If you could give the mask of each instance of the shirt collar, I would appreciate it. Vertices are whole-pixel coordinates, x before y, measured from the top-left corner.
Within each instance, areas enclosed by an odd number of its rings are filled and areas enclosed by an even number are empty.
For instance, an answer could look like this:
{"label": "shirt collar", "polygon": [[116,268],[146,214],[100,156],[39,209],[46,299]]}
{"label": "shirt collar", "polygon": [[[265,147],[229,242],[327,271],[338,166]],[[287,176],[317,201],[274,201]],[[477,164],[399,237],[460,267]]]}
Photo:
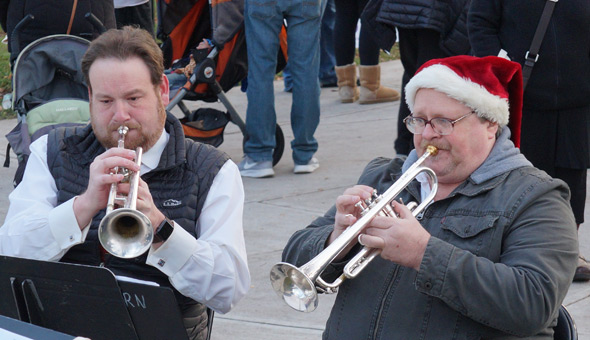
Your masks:
{"label": "shirt collar", "polygon": [[154,146],[142,155],[142,161],[140,173],[142,175],[149,172],[157,167],[160,161],[161,156],[168,142],[170,137],[168,131],[167,133],[164,128],[160,137],[154,145]]}

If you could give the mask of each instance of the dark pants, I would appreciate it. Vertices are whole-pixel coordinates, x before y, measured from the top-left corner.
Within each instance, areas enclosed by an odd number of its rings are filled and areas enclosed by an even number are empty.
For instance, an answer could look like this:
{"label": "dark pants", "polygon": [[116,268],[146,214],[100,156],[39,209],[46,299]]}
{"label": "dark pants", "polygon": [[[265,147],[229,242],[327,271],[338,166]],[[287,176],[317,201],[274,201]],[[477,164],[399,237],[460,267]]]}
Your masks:
{"label": "dark pants", "polygon": [[570,202],[577,224],[583,223],[586,194],[587,169],[590,165],[590,106],[560,110],[542,110],[523,106],[520,150],[531,163],[536,167],[547,172],[550,176],[561,179],[567,183],[571,192]]}
{"label": "dark pants", "polygon": [[115,13],[117,28],[120,28],[124,26],[130,25],[142,28],[146,30],[154,37],[154,26],[152,9],[150,1],[140,5],[115,9]]}
{"label": "dark pants", "polygon": [[405,87],[421,65],[432,59],[450,56],[439,47],[440,33],[436,31],[428,29],[410,29],[398,28],[400,57],[404,70],[402,81],[402,95],[399,108],[397,129],[398,135],[394,143],[394,147],[397,154],[406,155],[414,148],[413,143],[413,137],[412,133],[408,131],[402,120],[411,113],[406,103],[405,94]]}
{"label": "dark pants", "polygon": [[[337,66],[342,66],[350,64],[354,62],[355,54],[355,36],[358,21],[362,12],[368,1],[369,0],[336,0],[336,21],[334,31],[334,48]],[[377,43],[370,33],[362,27],[367,27],[361,18],[361,26],[359,38],[359,56],[361,65],[377,65],[379,62],[379,47]]]}

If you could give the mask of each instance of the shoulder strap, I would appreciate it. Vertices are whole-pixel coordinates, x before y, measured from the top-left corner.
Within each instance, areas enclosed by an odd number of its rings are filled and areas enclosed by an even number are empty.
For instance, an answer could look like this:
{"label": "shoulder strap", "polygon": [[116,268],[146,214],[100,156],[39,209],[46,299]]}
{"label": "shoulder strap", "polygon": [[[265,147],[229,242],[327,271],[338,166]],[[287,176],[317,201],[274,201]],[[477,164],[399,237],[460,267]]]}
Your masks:
{"label": "shoulder strap", "polygon": [[74,0],[73,2],[73,6],[69,23],[66,34],[70,34],[74,19],[76,11],[77,4],[78,0]]}
{"label": "shoulder strap", "polygon": [[538,54],[541,44],[545,34],[555,6],[558,0],[547,0],[540,20],[533,38],[529,51],[526,52],[523,68],[523,91],[525,89],[531,74],[534,65],[538,59],[539,55]]}

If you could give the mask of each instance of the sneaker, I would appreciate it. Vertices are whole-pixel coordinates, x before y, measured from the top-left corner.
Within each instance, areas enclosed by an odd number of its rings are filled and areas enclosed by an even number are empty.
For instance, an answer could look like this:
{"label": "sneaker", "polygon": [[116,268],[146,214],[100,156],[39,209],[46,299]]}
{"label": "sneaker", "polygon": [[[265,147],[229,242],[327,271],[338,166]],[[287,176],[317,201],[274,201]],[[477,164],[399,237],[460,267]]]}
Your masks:
{"label": "sneaker", "polygon": [[590,264],[583,256],[579,256],[578,261],[578,265],[576,269],[573,281],[580,282],[590,281]]}
{"label": "sneaker", "polygon": [[242,177],[248,177],[259,178],[270,177],[274,176],[274,171],[272,165],[272,161],[266,161],[256,162],[246,155],[242,161],[238,165],[239,170]]}
{"label": "sneaker", "polygon": [[319,161],[314,157],[306,164],[301,165],[297,164],[295,164],[294,169],[294,173],[297,174],[313,173],[315,170],[319,168]]}

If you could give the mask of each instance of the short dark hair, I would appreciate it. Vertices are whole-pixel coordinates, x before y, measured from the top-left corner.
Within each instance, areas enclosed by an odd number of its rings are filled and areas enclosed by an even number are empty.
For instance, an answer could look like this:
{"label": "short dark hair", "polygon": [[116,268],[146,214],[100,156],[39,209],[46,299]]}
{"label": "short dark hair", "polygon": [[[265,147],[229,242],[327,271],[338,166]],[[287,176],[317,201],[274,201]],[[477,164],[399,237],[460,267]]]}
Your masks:
{"label": "short dark hair", "polygon": [[89,72],[91,65],[98,59],[115,58],[123,61],[135,57],[142,59],[149,71],[152,84],[156,86],[160,83],[162,75],[164,71],[162,52],[151,35],[143,29],[137,28],[130,26],[126,26],[120,29],[112,29],[107,31],[91,42],[89,47],[82,59],[81,64],[82,71],[89,89],[90,87]]}

